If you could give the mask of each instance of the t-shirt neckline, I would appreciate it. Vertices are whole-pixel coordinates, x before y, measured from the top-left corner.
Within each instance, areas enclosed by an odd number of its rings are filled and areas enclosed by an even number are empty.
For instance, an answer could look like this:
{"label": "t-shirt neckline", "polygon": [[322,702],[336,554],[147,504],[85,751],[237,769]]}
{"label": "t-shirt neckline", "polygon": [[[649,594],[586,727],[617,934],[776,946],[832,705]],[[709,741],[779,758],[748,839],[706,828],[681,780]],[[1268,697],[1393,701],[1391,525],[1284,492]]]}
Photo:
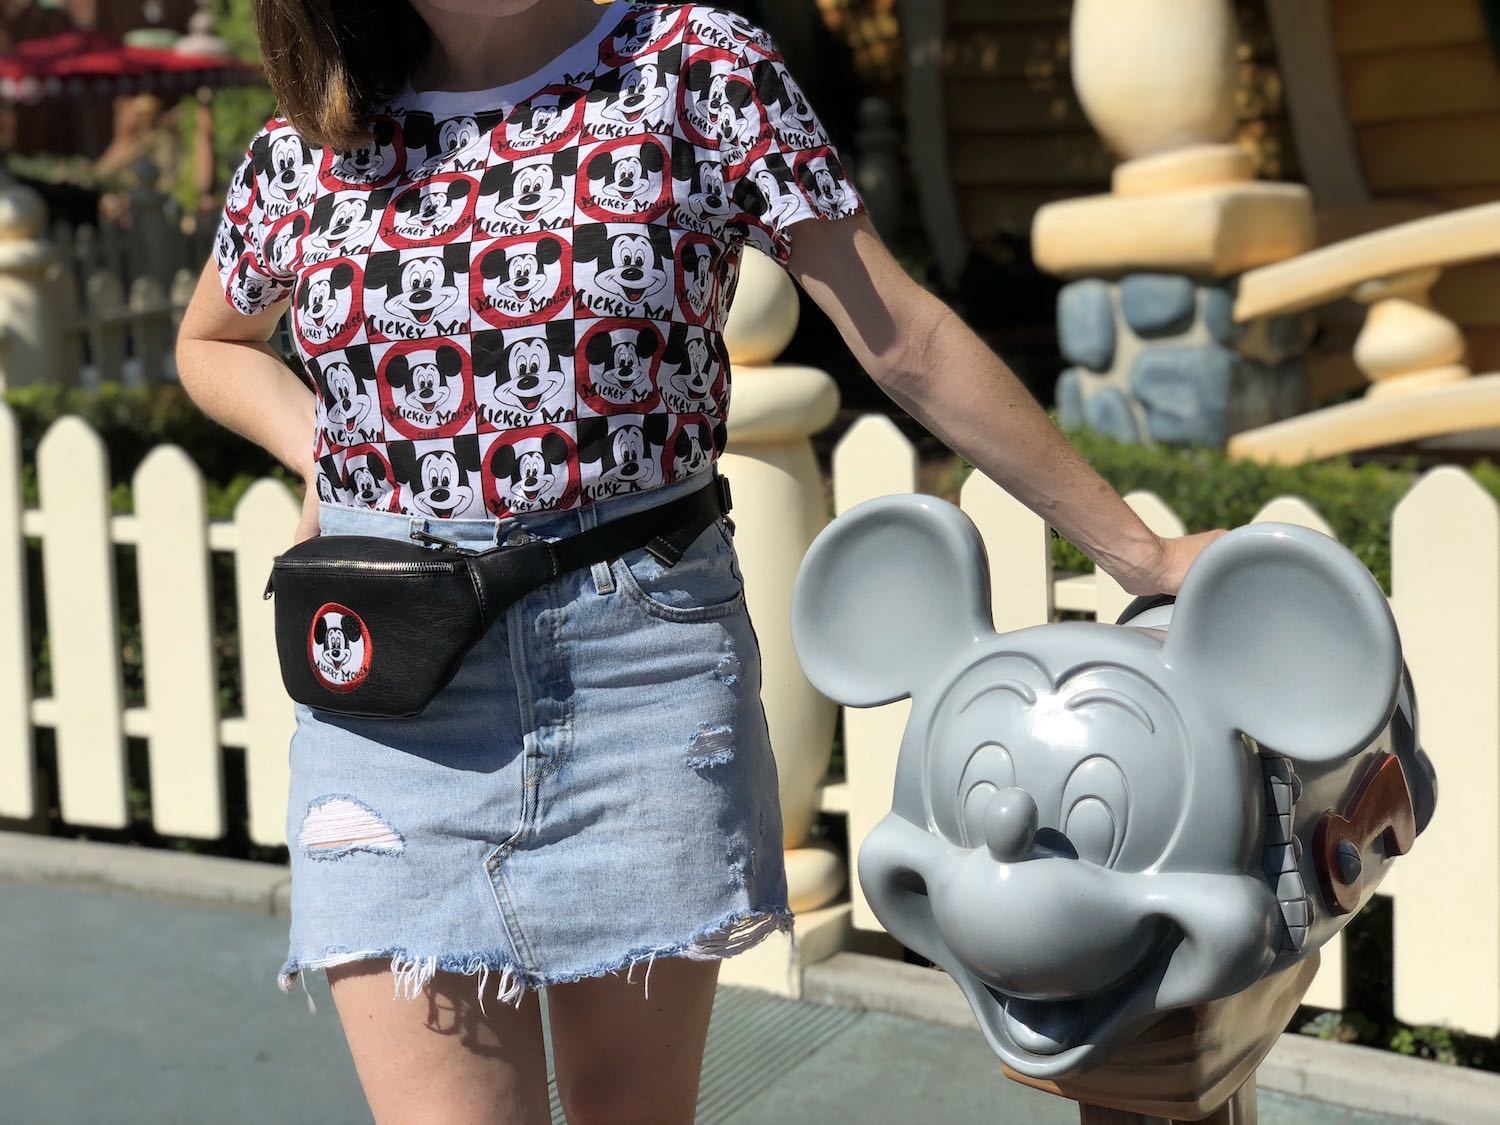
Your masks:
{"label": "t-shirt neckline", "polygon": [[414,90],[409,77],[392,100],[398,109],[427,111],[435,114],[452,113],[471,113],[486,109],[507,109],[526,96],[536,92],[563,76],[597,64],[600,45],[605,36],[611,34],[628,13],[637,6],[636,0],[613,0],[602,12],[600,18],[586,34],[526,76],[494,87],[471,90]]}

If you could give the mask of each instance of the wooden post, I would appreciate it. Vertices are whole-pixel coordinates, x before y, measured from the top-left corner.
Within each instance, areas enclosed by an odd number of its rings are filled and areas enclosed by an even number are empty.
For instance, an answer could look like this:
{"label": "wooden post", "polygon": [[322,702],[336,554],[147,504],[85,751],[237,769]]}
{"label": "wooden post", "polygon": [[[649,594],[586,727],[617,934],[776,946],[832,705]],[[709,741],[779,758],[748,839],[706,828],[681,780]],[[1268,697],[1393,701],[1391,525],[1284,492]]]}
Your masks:
{"label": "wooden post", "polygon": [[1198,1006],[1170,1011],[1131,1040],[1112,1051],[1102,1063],[1054,1080],[1032,1079],[1004,1066],[1004,1073],[1015,1081],[1077,1101],[1082,1125],[1163,1125],[1176,1122],[1208,1122],[1212,1125],[1254,1125],[1257,1118],[1254,1073],[1293,1015],[1318,969],[1320,956],[1316,953],[1232,996]]}
{"label": "wooden post", "polygon": [[148,454],[133,479],[138,536],[137,555],[148,724],[153,826],[163,834],[215,839],[225,834],[223,777],[220,765],[214,655],[212,601],[203,480],[198,469],[179,446],[161,445]]}
{"label": "wooden post", "polygon": [[[845,769],[851,799],[848,821],[848,848],[853,925],[861,929],[878,930],[880,926],[855,875],[854,866],[861,844],[890,806],[900,742],[910,710],[909,699],[879,707],[842,709]],[[917,460],[915,448],[886,416],[868,415],[856,422],[838,443],[833,455],[834,501],[838,515],[860,503],[883,496],[913,493],[916,488]]]}
{"label": "wooden post", "polygon": [[110,509],[110,483],[105,446],[99,435],[77,416],[67,415],[53,424],[41,440],[36,456],[43,526],[43,576],[52,673],[61,815],[69,824],[121,828],[129,824],[123,718],[123,689]]}
{"label": "wooden post", "polygon": [[29,818],[36,814],[31,708],[32,678],[27,608],[19,427],[9,407],[0,402],[0,817]]}
{"label": "wooden post", "polygon": [[288,743],[295,730],[295,714],[280,677],[275,641],[273,604],[262,596],[273,558],[291,544],[298,516],[298,503],[283,483],[265,477],[251,486],[234,509],[236,596],[239,617],[244,701],[245,759],[249,805],[249,837],[254,843],[272,846],[286,842],[285,817],[289,782]]}

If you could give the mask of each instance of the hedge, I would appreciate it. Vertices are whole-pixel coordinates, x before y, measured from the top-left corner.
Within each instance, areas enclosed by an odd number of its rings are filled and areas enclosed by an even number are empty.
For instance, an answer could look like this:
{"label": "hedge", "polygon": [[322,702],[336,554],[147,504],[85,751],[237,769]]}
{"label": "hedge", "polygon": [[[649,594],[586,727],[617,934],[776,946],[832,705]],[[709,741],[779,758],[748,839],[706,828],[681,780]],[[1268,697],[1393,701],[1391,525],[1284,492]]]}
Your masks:
{"label": "hedge", "polygon": [[[1408,458],[1394,466],[1372,463],[1354,465],[1346,457],[1296,466],[1270,466],[1232,460],[1221,451],[1199,447],[1146,446],[1119,442],[1093,431],[1071,430],[1066,434],[1085,459],[1121,494],[1139,490],[1154,492],[1179,516],[1188,532],[1248,524],[1266,503],[1281,496],[1294,495],[1310,503],[1330,525],[1338,539],[1362,560],[1390,593],[1390,523],[1395,506],[1413,485],[1419,473],[1415,458]],[[1081,551],[1058,536],[1053,538],[1053,564],[1058,572],[1083,572],[1093,568]],[[1500,468],[1487,461],[1467,467],[1481,486],[1500,501]],[[973,469],[961,462],[954,475],[955,488]]]}
{"label": "hedge", "polygon": [[[1125,444],[1086,429],[1067,431],[1073,444],[1118,492],[1152,491],[1177,513],[1189,532],[1247,524],[1268,501],[1287,494],[1304,498],[1330,523],[1338,538],[1368,566],[1388,592],[1390,587],[1390,519],[1395,506],[1414,483],[1418,471],[1414,457],[1393,466],[1336,459],[1289,468],[1232,461],[1223,453],[1212,449]],[[99,433],[106,446],[114,490],[111,507],[119,513],[131,510],[128,481],[151,448],[167,442],[181,446],[205,474],[211,518],[228,518],[243,491],[260,476],[278,477],[300,492],[296,478],[268,453],[207,417],[176,383],[135,388],[109,384],[96,391],[42,386],[6,391],[4,396],[20,424],[25,492],[28,503],[35,503],[34,459],[37,443],[50,425],[66,413],[80,416]],[[1060,572],[1088,571],[1092,566],[1079,550],[1060,538],[1054,538],[1054,567]],[[1480,485],[1500,500],[1500,467],[1482,461],[1469,469]],[[958,460],[944,492],[953,495],[972,467]]]}
{"label": "hedge", "polygon": [[[1414,457],[1393,466],[1336,459],[1287,468],[1232,461],[1224,453],[1211,449],[1125,444],[1089,430],[1072,430],[1067,435],[1082,454],[1119,492],[1152,491],[1179,515],[1189,532],[1247,524],[1268,501],[1287,494],[1305,498],[1330,523],[1338,538],[1369,567],[1387,591],[1390,587],[1390,519],[1395,506],[1413,484],[1418,472]],[[300,491],[294,477],[268,453],[207,417],[176,383],[135,388],[109,384],[96,391],[42,385],[7,391],[4,396],[19,421],[27,503],[35,503],[34,459],[37,443],[50,425],[66,413],[80,416],[99,433],[106,446],[114,490],[111,507],[118,512],[130,511],[129,478],[154,446],[168,442],[181,446],[205,474],[211,518],[228,518],[243,491],[260,476],[278,477]],[[1085,572],[1092,566],[1081,552],[1061,538],[1054,538],[1054,567],[1060,572]],[[1469,467],[1480,485],[1500,500],[1500,469],[1487,461]],[[945,493],[954,494],[971,467],[958,460]]]}
{"label": "hedge", "polygon": [[214,519],[228,519],[241,496],[256,479],[265,476],[281,479],[300,493],[300,483],[274,456],[205,415],[176,383],[132,388],[109,382],[96,391],[41,385],[5,391],[4,399],[17,418],[20,434],[24,499],[29,506],[37,503],[35,464],[37,446],[48,428],[64,415],[77,415],[102,437],[112,482],[111,509],[117,513],[132,511],[129,482],[137,468],[154,447],[167,442],[182,447],[204,475],[209,516]]}

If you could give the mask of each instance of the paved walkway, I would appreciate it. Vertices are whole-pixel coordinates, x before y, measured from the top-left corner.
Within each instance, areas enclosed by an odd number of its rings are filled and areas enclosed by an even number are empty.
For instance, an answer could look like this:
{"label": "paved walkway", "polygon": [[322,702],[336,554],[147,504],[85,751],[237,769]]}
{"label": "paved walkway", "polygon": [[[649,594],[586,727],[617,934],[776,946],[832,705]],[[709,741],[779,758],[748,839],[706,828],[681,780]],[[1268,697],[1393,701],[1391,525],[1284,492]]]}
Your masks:
{"label": "paved walkway", "polygon": [[[118,892],[0,883],[0,1122],[4,1125],[206,1125],[338,1125],[370,1122],[322,974],[308,976],[319,1011],[310,1015],[301,988],[287,996],[276,989],[273,976],[285,952],[286,921],[237,911],[163,902]],[[700,1125],[884,1125],[1072,1124],[1077,1112],[1060,1100],[1005,1081],[979,1035],[898,1017],[782,1000],[738,989],[723,989],[716,1004],[700,1101]],[[1262,1125],[1390,1125],[1399,1120],[1264,1092],[1260,1105]]]}

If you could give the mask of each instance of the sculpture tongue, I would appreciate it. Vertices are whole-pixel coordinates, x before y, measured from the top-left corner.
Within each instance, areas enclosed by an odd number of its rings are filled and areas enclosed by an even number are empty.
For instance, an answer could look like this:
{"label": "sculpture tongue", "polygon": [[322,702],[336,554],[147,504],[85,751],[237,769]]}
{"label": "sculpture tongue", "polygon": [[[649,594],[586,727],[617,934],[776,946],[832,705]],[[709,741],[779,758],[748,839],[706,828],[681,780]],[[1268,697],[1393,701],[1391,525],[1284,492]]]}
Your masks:
{"label": "sculpture tongue", "polygon": [[1055,1054],[1071,1046],[1081,1031],[1084,1015],[1082,1001],[1036,1001],[1010,997],[1003,1000],[1006,1027],[1017,1046],[1033,1054],[1044,1055]]}

